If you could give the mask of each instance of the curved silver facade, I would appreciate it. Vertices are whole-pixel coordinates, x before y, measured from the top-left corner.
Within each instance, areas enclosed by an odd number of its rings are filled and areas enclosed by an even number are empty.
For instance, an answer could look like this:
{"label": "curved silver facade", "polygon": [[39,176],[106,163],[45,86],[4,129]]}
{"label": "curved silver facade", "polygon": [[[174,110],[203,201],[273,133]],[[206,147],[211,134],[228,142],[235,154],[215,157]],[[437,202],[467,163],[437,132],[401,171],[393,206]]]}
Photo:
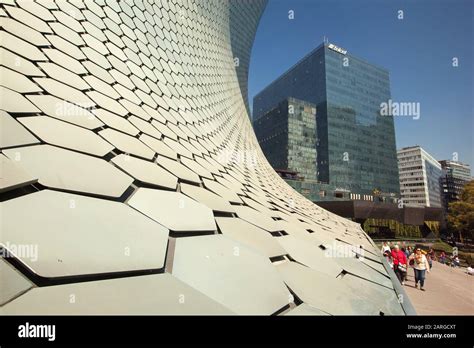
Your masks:
{"label": "curved silver facade", "polygon": [[204,1],[200,0],[122,1],[10,1],[0,4],[1,28],[1,201],[1,243],[4,259],[0,259],[1,288],[0,303],[3,314],[380,314],[403,314],[391,281],[380,260],[378,250],[359,225],[325,211],[296,193],[272,170],[261,151],[249,121],[246,105],[248,67],[251,45],[265,1]]}

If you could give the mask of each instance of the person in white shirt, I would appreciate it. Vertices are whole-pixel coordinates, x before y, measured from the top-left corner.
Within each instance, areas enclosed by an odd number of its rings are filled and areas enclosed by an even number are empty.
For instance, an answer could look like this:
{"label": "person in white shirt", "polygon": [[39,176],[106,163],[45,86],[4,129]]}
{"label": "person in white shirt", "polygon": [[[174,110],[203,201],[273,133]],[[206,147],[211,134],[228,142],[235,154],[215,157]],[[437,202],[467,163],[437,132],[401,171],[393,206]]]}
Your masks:
{"label": "person in white shirt", "polygon": [[381,253],[384,254],[385,254],[386,251],[391,252],[391,248],[390,247],[387,243],[388,242],[383,242],[382,248],[381,249]]}
{"label": "person in white shirt", "polygon": [[415,253],[411,255],[409,259],[414,261],[414,266],[413,264],[414,269],[415,281],[415,288],[418,288],[418,282],[420,282],[420,290],[425,291],[424,286],[425,274],[426,272],[430,273],[430,269],[428,261],[425,255],[422,253],[420,248],[415,249]]}
{"label": "person in white shirt", "polygon": [[474,268],[471,266],[470,265],[467,269],[467,274],[472,275],[474,275]]}
{"label": "person in white shirt", "polygon": [[458,256],[457,255],[453,257],[452,260],[451,266],[455,268],[456,267],[460,267],[460,261]]}

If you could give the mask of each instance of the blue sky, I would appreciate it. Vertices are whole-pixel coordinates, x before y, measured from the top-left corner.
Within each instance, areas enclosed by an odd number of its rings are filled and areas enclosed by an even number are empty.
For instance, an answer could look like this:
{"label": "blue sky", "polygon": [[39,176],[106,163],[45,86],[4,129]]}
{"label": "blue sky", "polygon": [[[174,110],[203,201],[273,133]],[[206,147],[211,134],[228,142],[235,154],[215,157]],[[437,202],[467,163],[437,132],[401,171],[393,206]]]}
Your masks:
{"label": "blue sky", "polygon": [[[403,102],[419,102],[421,113],[419,121],[404,117],[395,118],[397,148],[418,144],[438,159],[451,159],[454,152],[458,153],[459,160],[474,166],[473,143],[474,126],[473,121],[473,91],[474,1],[469,0],[269,0],[258,29],[252,53],[249,77],[249,100],[267,85],[322,42],[324,34],[333,43],[346,49],[352,54],[377,65],[387,68],[390,72],[392,100]],[[452,58],[457,56],[459,64],[457,68],[452,67]],[[404,10],[404,20],[398,20],[398,10]],[[288,10],[294,10],[294,20],[288,19]]]}

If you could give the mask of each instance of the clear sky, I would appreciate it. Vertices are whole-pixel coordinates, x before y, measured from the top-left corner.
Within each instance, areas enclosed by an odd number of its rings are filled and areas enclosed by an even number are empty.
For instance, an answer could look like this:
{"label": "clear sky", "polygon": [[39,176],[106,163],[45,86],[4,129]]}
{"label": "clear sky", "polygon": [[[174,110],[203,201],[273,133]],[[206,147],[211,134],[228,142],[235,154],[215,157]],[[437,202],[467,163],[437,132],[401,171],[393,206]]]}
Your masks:
{"label": "clear sky", "polygon": [[[347,49],[349,53],[390,70],[392,100],[402,102],[420,102],[420,119],[414,120],[408,117],[395,117],[397,148],[414,145],[420,145],[437,159],[451,159],[455,151],[460,161],[470,164],[474,175],[473,135],[474,131],[473,88],[474,0],[270,0],[260,22],[253,48],[249,76],[249,102],[261,90],[323,41],[323,35],[327,36],[330,42]],[[453,57],[458,57],[458,67],[452,67]],[[398,10],[403,10],[403,20],[398,19]],[[294,19],[290,20],[288,14],[290,10],[294,11]]]}

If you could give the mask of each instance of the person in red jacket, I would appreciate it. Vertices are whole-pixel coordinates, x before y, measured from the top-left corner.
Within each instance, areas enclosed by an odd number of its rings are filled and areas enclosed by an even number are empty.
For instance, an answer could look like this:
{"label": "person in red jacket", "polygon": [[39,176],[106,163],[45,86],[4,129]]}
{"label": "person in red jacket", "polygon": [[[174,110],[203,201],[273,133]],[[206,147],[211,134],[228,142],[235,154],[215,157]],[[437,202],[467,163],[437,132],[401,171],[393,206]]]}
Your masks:
{"label": "person in red jacket", "polygon": [[404,285],[405,273],[406,275],[407,269],[407,258],[405,254],[405,253],[400,250],[399,245],[395,245],[391,252],[394,266],[393,268],[396,275],[402,285]]}

